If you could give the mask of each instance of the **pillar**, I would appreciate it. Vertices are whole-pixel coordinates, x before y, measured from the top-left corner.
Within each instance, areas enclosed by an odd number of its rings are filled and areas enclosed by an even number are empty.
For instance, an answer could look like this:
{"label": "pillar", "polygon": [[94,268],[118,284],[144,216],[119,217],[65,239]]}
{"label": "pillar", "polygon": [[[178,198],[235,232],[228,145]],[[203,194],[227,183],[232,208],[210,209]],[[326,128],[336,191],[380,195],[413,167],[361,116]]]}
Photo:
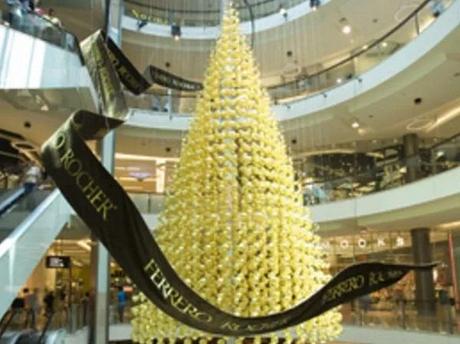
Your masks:
{"label": "pillar", "polygon": [[453,294],[455,301],[455,306],[457,310],[460,310],[460,230],[456,230],[449,233],[449,249],[450,265],[452,278],[453,290]]}
{"label": "pillar", "polygon": [[[104,344],[109,342],[109,332],[110,292],[110,257],[105,247],[99,241],[92,247],[91,254],[91,284],[92,293],[90,305],[90,317],[88,344]],[[108,35],[116,44],[121,45],[121,20],[123,12],[123,0],[106,0],[105,29]],[[101,162],[108,172],[113,174],[114,170],[115,138],[115,133],[112,131],[105,136],[98,146],[98,150],[101,158]]]}
{"label": "pillar", "polygon": [[[435,313],[436,302],[435,297],[433,275],[431,268],[430,270],[416,271],[415,274],[415,303],[417,311],[420,315],[430,315]],[[430,228],[417,228],[411,230],[413,259],[415,264],[427,263],[432,262],[432,256],[430,238]]]}
{"label": "pillar", "polygon": [[406,173],[405,180],[407,183],[415,181],[420,178],[420,168],[419,143],[419,137],[414,133],[403,136],[403,152],[405,161],[406,169]]}
{"label": "pillar", "polygon": [[[431,269],[426,271],[415,271],[415,299],[417,312],[422,315],[429,315],[435,313],[435,298],[433,276]],[[404,158],[406,162],[406,171],[405,180],[407,184],[420,178],[419,137],[414,133],[403,135],[403,148]],[[416,228],[411,230],[413,259],[415,264],[426,263],[432,262],[432,258],[430,238],[430,228]]]}

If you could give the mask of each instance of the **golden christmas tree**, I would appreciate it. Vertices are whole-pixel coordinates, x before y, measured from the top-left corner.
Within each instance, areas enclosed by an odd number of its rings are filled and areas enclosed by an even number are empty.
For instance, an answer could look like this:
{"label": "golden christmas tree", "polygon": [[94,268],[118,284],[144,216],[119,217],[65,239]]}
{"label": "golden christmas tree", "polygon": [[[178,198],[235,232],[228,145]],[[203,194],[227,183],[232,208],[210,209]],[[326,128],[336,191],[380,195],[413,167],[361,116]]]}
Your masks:
{"label": "golden christmas tree", "polygon": [[[224,16],[222,34],[210,59],[210,65],[205,76],[204,89],[197,102],[196,115],[182,149],[180,160],[155,236],[167,258],[184,281],[204,298],[224,311],[240,316],[262,316],[288,309],[305,299],[328,281],[330,277],[327,273],[328,265],[319,244],[320,238],[315,234],[295,182],[292,164],[286,153],[286,147],[275,119],[271,113],[268,95],[262,88],[258,71],[247,43],[239,31],[239,22],[235,10],[229,9]],[[150,344],[152,339],[201,337],[204,342],[213,336],[182,325],[160,311],[143,296],[138,295],[139,304],[133,308],[133,341]],[[323,343],[337,337],[341,330],[339,313],[335,309],[283,333],[288,342],[294,335],[309,343]],[[268,334],[273,340],[277,341],[276,334]]]}

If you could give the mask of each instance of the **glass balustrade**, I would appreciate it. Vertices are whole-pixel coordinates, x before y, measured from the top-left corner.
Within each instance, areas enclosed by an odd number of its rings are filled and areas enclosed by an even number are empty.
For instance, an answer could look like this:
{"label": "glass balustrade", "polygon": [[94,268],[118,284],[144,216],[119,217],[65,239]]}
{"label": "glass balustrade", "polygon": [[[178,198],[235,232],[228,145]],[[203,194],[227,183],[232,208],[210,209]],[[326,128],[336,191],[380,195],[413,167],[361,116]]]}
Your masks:
{"label": "glass balustrade", "polygon": [[[399,187],[410,183],[406,175],[409,168],[416,170],[417,180],[433,176],[455,168],[460,167],[460,133],[450,138],[425,148],[421,148],[419,155],[401,158],[401,146],[388,147],[366,153],[348,154],[338,157],[331,154],[327,157],[319,156],[301,159],[297,158],[293,159],[296,176],[303,188],[304,205],[309,206],[364,196],[370,194]],[[157,214],[163,209],[164,201],[164,194],[141,193],[130,193],[131,198],[141,212]],[[383,154],[384,150],[395,151],[388,155]]]}
{"label": "glass balustrade", "polygon": [[396,152],[392,157],[385,158],[371,157],[364,166],[362,159],[357,158],[352,162],[348,161],[341,166],[334,168],[329,164],[318,162],[314,160],[307,162],[296,161],[298,176],[303,185],[304,195],[304,203],[309,206],[357,197],[402,186],[410,182],[407,177],[407,169],[415,169],[418,180],[438,174],[460,166],[460,134],[441,142],[421,151],[418,155],[405,158],[400,158]]}
{"label": "glass balustrade", "polygon": [[341,310],[345,325],[360,326],[413,331],[435,332],[453,335],[460,335],[460,327],[458,322],[460,318],[460,314],[456,311],[449,298],[445,300],[438,298],[435,313],[431,315],[422,315],[417,313],[414,300],[397,300],[392,296],[383,297],[371,295],[368,299],[364,298],[357,299],[353,302],[342,306]]}
{"label": "glass balustrade", "polygon": [[[435,9],[432,1],[425,0],[412,11],[408,16],[404,18],[393,28],[383,35],[372,40],[360,47],[351,51],[339,58],[335,57],[332,61],[325,61],[313,68],[303,68],[313,70],[308,74],[302,73],[293,77],[290,81],[275,85],[265,85],[274,104],[279,104],[309,97],[354,80],[359,80],[359,76],[368,71],[398,51],[416,38],[445,12],[455,0],[441,0]],[[167,94],[167,90],[157,88],[140,97],[136,97],[127,94],[129,107],[153,110],[166,115],[172,113],[178,115],[189,116],[195,111],[196,93],[173,91],[172,94]]]}
{"label": "glass balustrade", "polygon": [[[125,0],[125,14],[135,18],[141,23],[149,22],[158,24],[169,25],[176,24],[176,25],[192,27],[203,27],[218,26],[221,19],[220,2],[216,2],[217,6],[214,8],[211,3],[209,8],[179,9],[160,7],[134,0]],[[288,9],[307,1],[303,0],[285,0],[282,4],[277,0],[258,0],[249,2],[252,11],[241,1],[235,5],[239,12],[241,21],[250,21],[252,15],[255,20],[261,18],[277,13],[283,15]]]}
{"label": "glass balustrade", "polygon": [[45,15],[41,16],[32,11],[24,8],[19,1],[11,1],[9,6],[5,1],[0,2],[1,23],[15,30],[25,33],[72,52],[79,53],[79,42],[75,35],[62,28],[58,18]]}

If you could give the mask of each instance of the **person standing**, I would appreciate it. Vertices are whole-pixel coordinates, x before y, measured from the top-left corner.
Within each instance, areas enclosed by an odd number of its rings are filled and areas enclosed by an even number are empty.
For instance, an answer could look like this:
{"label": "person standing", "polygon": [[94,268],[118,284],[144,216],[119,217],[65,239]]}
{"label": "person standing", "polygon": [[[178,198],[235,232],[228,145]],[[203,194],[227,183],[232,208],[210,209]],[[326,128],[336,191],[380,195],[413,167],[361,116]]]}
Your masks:
{"label": "person standing", "polygon": [[40,181],[41,179],[41,171],[39,167],[33,163],[30,163],[28,166],[24,175],[24,184],[25,192],[28,193],[32,191]]}
{"label": "person standing", "polygon": [[29,322],[30,319],[30,327],[35,330],[36,328],[36,322],[39,305],[38,302],[38,288],[35,288],[32,293],[29,293],[29,289],[26,288],[24,291],[26,295],[25,298],[26,317],[25,324],[25,328],[28,328]]}
{"label": "person standing", "polygon": [[20,295],[17,295],[17,296],[13,301],[11,305],[11,312],[13,313],[12,318],[12,320],[11,320],[13,324],[17,323],[22,322],[21,320],[23,313],[25,305],[24,297]]}
{"label": "person standing", "polygon": [[432,13],[435,18],[439,17],[444,11],[445,8],[444,7],[443,0],[432,0],[431,3],[431,7]]}
{"label": "person standing", "polygon": [[41,1],[39,0],[35,0],[34,3],[34,11],[36,15],[42,16],[46,14],[45,10],[41,7]]}
{"label": "person standing", "polygon": [[86,325],[88,324],[88,315],[89,309],[90,293],[88,292],[87,291],[81,299],[81,302],[83,318],[83,324]]}
{"label": "person standing", "polygon": [[120,286],[119,288],[118,286],[117,300],[118,298],[118,311],[119,319],[120,323],[123,323],[124,319],[124,310],[126,306],[126,294],[123,289],[124,288]]}
{"label": "person standing", "polygon": [[43,300],[43,301],[45,305],[45,313],[48,318],[54,313],[54,303],[55,299],[53,291],[49,291],[45,296]]}

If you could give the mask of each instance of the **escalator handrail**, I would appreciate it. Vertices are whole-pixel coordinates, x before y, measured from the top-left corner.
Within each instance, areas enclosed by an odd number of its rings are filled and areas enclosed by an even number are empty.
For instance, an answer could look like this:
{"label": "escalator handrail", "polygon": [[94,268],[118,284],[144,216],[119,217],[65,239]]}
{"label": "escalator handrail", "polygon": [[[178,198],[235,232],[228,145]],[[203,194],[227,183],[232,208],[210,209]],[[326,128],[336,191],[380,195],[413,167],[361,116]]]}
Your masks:
{"label": "escalator handrail", "polygon": [[47,332],[55,314],[55,312],[51,312],[47,317],[47,320],[43,329],[38,340],[37,344],[42,344],[43,339],[44,339]]}
{"label": "escalator handrail", "polygon": [[8,237],[9,240],[3,240],[0,244],[0,259],[6,254],[8,253],[9,249],[15,245],[19,240],[27,231],[30,226],[35,222],[60,194],[59,190],[56,189],[42,202],[22,221],[20,225],[16,227],[13,231]]}
{"label": "escalator handrail", "polygon": [[21,198],[25,195],[26,191],[25,186],[20,186],[22,187],[19,187],[13,191],[7,196],[4,199],[0,200],[0,216],[4,214],[9,208]]}
{"label": "escalator handrail", "polygon": [[14,310],[10,310],[5,316],[0,323],[0,339],[6,331],[6,330],[9,326],[16,313],[16,311]]}

